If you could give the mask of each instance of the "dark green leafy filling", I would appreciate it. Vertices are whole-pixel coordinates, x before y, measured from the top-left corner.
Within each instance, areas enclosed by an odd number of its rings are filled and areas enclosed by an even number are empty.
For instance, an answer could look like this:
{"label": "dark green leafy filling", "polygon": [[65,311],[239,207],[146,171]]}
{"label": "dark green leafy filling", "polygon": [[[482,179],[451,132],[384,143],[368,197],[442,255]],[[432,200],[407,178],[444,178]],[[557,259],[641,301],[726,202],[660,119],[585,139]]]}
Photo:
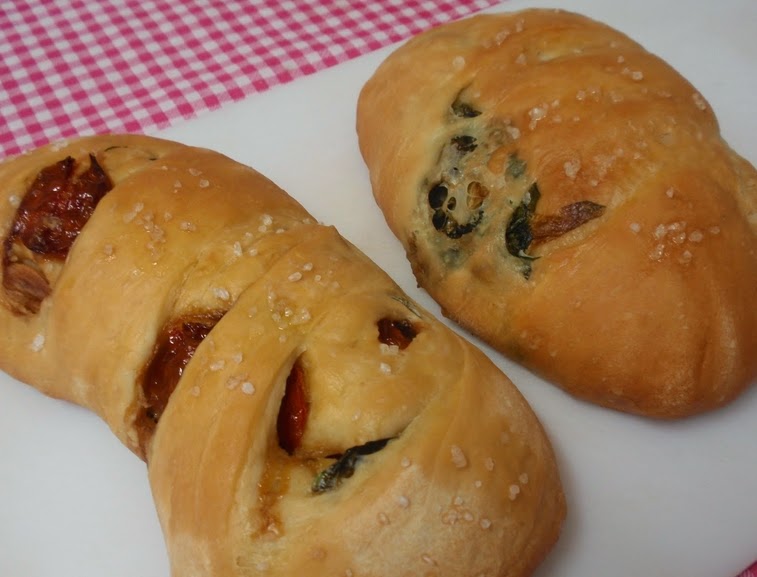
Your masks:
{"label": "dark green leafy filling", "polygon": [[465,118],[472,118],[480,115],[482,113],[475,109],[470,105],[466,103],[460,101],[456,99],[451,106],[453,114],[458,117]]}
{"label": "dark green leafy filling", "polygon": [[311,485],[311,492],[318,494],[330,491],[338,487],[344,479],[349,478],[354,474],[357,465],[363,457],[377,452],[384,448],[391,439],[391,438],[370,441],[362,445],[350,448],[340,455],[333,455],[328,458],[337,458],[336,462],[318,474]]}
{"label": "dark green leafy filling", "polygon": [[533,240],[531,221],[535,212],[536,205],[540,197],[540,192],[537,184],[533,183],[529,188],[522,201],[515,209],[506,228],[505,236],[506,246],[509,253],[523,261],[522,273],[527,280],[531,275],[531,261],[538,257],[529,256],[526,252]]}
{"label": "dark green leafy filling", "polygon": [[531,262],[539,258],[526,253],[532,243],[544,241],[558,237],[602,215],[605,209],[603,205],[590,201],[581,201],[564,206],[555,215],[535,215],[536,207],[541,195],[537,184],[533,183],[526,192],[522,201],[515,209],[506,228],[505,236],[507,252],[523,261],[522,273],[527,280],[532,272]]}

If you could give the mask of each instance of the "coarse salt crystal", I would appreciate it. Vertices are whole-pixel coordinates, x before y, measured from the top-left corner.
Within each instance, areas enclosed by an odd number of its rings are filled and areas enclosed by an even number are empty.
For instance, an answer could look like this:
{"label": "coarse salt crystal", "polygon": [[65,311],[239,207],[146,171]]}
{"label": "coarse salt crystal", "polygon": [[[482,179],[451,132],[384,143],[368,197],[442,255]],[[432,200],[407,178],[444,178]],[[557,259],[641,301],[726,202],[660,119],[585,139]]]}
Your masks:
{"label": "coarse salt crystal", "polygon": [[452,63],[453,69],[457,71],[461,70],[465,67],[466,61],[465,63],[465,58],[461,56],[457,56],[453,58]]}
{"label": "coarse salt crystal", "polygon": [[492,458],[488,458],[484,461],[484,465],[487,471],[493,471],[495,466],[495,462]]}
{"label": "coarse salt crystal", "polygon": [[663,258],[665,251],[665,244],[658,244],[649,254],[650,259],[655,260],[660,260]]}
{"label": "coarse salt crystal", "polygon": [[307,271],[311,271],[313,268],[313,264],[309,262],[307,263],[306,263],[302,266],[302,270]]}
{"label": "coarse salt crystal", "polygon": [[703,239],[703,233],[699,230],[697,229],[688,234],[688,239],[692,242],[693,242],[697,243],[702,241]]}
{"label": "coarse salt crystal", "polygon": [[213,295],[222,300],[229,300],[230,298],[230,294],[228,290],[224,288],[220,287],[215,287],[213,290]]}
{"label": "coarse salt crystal", "polygon": [[467,459],[464,453],[460,447],[456,445],[452,445],[450,449],[452,462],[457,468],[465,468],[467,465]]}
{"label": "coarse salt crystal", "polygon": [[270,215],[266,214],[265,214],[261,216],[261,221],[264,225],[269,226],[273,223],[273,219]]}
{"label": "coarse salt crystal", "polygon": [[639,223],[634,222],[629,225],[629,227],[633,233],[639,233],[641,229],[641,227]]}
{"label": "coarse salt crystal", "polygon": [[241,386],[241,390],[244,394],[249,395],[250,395],[254,394],[255,390],[255,389],[254,385],[250,382],[249,381],[245,381]]}
{"label": "coarse salt crystal", "polygon": [[221,359],[221,360],[214,361],[209,367],[210,371],[215,372],[219,371],[223,369],[225,365],[225,361]]}
{"label": "coarse salt crystal", "polygon": [[509,496],[510,500],[515,500],[515,499],[518,495],[520,492],[520,488],[518,485],[514,484],[510,486],[508,492],[509,492]]}
{"label": "coarse salt crystal", "polygon": [[197,397],[200,395],[200,387],[196,385],[190,389],[190,393],[192,396]]}
{"label": "coarse salt crystal", "polygon": [[482,518],[479,523],[482,529],[488,529],[491,527],[492,523],[489,519],[485,518]]}
{"label": "coarse salt crystal", "polygon": [[302,273],[300,272],[294,272],[288,276],[288,280],[291,282],[295,282],[301,280],[302,278]]}
{"label": "coarse salt crystal", "polygon": [[392,369],[390,365],[382,362],[379,366],[380,371],[384,374],[390,374],[392,373]]}
{"label": "coarse salt crystal", "polygon": [[581,168],[581,164],[579,159],[574,159],[565,162],[563,166],[566,176],[572,180],[574,180]]}
{"label": "coarse salt crystal", "polygon": [[193,176],[199,176],[201,173],[201,171],[195,168],[191,168],[187,171]]}
{"label": "coarse salt crystal", "polygon": [[404,508],[408,508],[410,504],[409,498],[404,495],[400,495],[397,499],[397,501],[400,507]]}
{"label": "coarse salt crystal", "polygon": [[208,180],[206,179],[201,179],[198,184],[199,187],[202,188],[207,188],[209,185],[210,184]]}
{"label": "coarse salt crystal", "polygon": [[696,92],[692,94],[692,98],[696,107],[703,111],[707,108],[706,102],[702,96],[702,95],[697,92]]}
{"label": "coarse salt crystal", "polygon": [[411,465],[411,461],[409,458],[405,457],[403,457],[400,463],[400,464],[403,468],[407,468]]}
{"label": "coarse salt crystal", "polygon": [[379,348],[382,355],[395,356],[399,354],[399,345],[389,345],[385,343],[380,343]]}
{"label": "coarse salt crystal", "polygon": [[40,352],[44,348],[45,342],[45,336],[40,333],[35,336],[30,345],[30,349],[34,352]]}
{"label": "coarse salt crystal", "polygon": [[9,202],[13,207],[17,208],[20,204],[20,197],[16,195],[11,195],[8,199]]}
{"label": "coarse salt crystal", "polygon": [[527,473],[521,473],[519,476],[519,480],[521,484],[527,484],[529,480],[529,477]]}

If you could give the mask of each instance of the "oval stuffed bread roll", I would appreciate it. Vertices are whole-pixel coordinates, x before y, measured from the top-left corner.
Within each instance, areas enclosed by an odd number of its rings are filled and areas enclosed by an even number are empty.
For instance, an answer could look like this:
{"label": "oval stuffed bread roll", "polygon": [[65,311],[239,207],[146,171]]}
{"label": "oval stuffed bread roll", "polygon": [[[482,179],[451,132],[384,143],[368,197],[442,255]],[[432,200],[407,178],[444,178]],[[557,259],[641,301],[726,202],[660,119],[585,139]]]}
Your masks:
{"label": "oval stuffed bread roll", "polygon": [[0,368],[45,393],[90,408],[104,419],[120,440],[145,461],[174,576],[273,576],[528,575],[556,541],[566,509],[553,453],[540,423],[516,388],[484,355],[412,302],[378,267],[330,228],[316,222],[298,203],[257,172],[214,152],[144,136],[95,136],[43,148],[0,164],[0,233],[3,239],[0,299]]}
{"label": "oval stuffed bread roll", "polygon": [[496,348],[582,398],[611,408],[656,417],[682,417],[718,407],[736,398],[757,376],[757,171],[722,140],[714,113],[703,97],[670,66],[621,33],[588,18],[559,10],[529,10],[520,12],[472,17],[419,35],[391,54],[364,86],[358,103],[357,126],[361,151],[369,169],[373,192],[392,230],[402,242],[419,283],[440,303],[445,314]]}

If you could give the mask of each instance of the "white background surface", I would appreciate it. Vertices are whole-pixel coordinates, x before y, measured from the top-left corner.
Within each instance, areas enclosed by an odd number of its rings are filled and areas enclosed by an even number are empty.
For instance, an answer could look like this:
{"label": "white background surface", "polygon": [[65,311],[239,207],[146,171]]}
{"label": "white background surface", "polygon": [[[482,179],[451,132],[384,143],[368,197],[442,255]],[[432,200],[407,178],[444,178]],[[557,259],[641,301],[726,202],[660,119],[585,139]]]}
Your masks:
{"label": "white background surface", "polygon": [[[675,423],[658,423],[597,408],[575,400],[482,346],[520,388],[544,423],[557,452],[570,511],[559,544],[536,574],[540,577],[732,577],[757,558],[757,386],[724,410]],[[0,577],[169,577],[169,568],[143,464],[117,442],[102,421],[82,409],[50,399],[0,373]],[[220,151],[263,172],[304,204],[319,220],[334,225],[389,273],[408,293],[438,315],[439,309],[416,285],[400,245],[390,233],[372,199],[367,173],[358,152],[354,125],[355,103],[361,86],[388,52],[389,48],[254,97],[166,131],[159,135]],[[567,0],[559,5],[598,18],[624,31],[675,66],[701,91],[717,112],[725,137],[737,151],[757,164],[757,0],[688,1],[684,0]],[[548,2],[510,0],[494,10],[557,5]]]}

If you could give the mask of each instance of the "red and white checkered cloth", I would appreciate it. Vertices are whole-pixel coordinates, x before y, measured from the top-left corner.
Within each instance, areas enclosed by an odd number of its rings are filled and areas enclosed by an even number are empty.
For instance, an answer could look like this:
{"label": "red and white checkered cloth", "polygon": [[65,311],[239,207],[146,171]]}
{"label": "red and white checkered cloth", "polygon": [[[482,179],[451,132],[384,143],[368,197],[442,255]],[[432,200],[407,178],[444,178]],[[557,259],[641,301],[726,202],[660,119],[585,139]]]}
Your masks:
{"label": "red and white checkered cloth", "polygon": [[12,0],[0,2],[0,158],[67,136],[106,132],[144,132],[169,126],[175,121],[190,118],[270,87],[325,68],[404,39],[427,28],[497,4],[499,0],[149,0],[126,2],[115,0]]}

